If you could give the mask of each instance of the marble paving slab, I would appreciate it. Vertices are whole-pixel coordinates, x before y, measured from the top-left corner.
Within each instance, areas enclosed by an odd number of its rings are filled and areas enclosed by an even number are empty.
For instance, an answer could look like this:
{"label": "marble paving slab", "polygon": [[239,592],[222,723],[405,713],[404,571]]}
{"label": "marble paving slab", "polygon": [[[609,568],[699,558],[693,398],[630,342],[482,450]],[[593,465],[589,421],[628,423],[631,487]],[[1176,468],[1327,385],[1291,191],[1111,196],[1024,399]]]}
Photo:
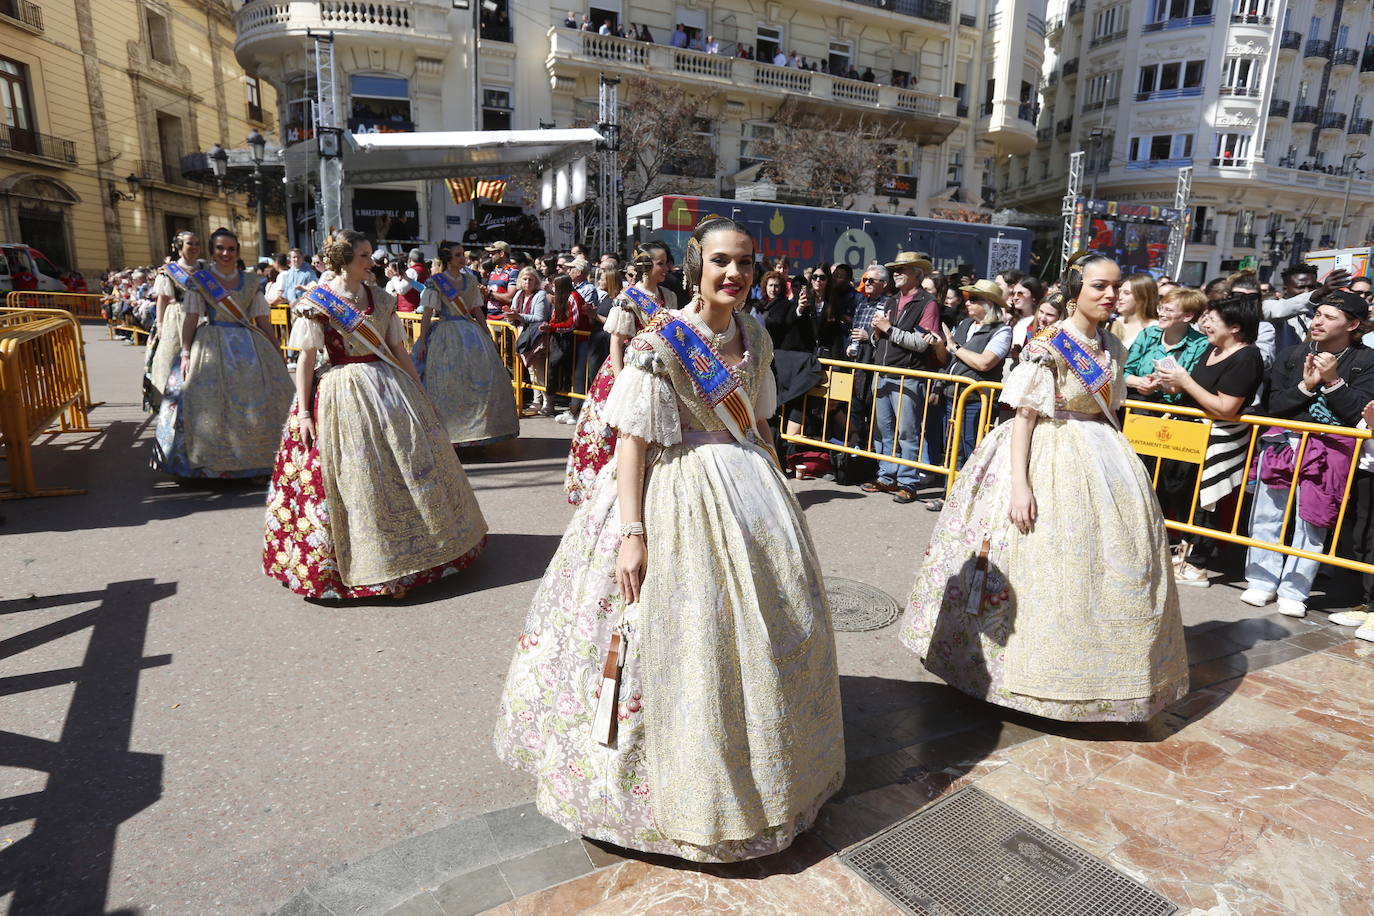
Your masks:
{"label": "marble paving slab", "polygon": [[1187,916],[1374,916],[1374,897],[1367,889],[1374,867],[1374,720],[1366,700],[1374,681],[1374,644],[1351,640],[1198,690],[1167,714],[1167,722],[1143,740],[1085,740],[1077,734],[1049,734],[991,752],[981,759],[937,772],[915,773],[898,784],[850,795],[825,807],[814,829],[783,854],[735,866],[700,867],[630,858],[487,911],[498,916],[570,916],[574,914],[729,914],[806,913],[886,914],[899,912],[834,855],[963,785],[972,784],[1175,902]]}

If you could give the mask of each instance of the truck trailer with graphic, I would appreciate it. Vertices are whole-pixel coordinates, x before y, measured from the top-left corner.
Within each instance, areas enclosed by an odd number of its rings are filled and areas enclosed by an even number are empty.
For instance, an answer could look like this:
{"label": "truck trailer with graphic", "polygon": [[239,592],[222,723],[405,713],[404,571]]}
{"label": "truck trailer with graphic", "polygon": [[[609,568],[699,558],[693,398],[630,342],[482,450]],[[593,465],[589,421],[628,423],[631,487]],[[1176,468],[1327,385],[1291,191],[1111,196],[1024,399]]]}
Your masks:
{"label": "truck trailer with graphic", "polygon": [[787,257],[794,268],[822,263],[848,263],[858,272],[871,263],[891,261],[899,251],[916,251],[928,255],[940,273],[955,273],[962,264],[972,265],[979,277],[993,277],[1005,269],[1028,269],[1032,231],[1014,227],[739,200],[670,195],[655,198],[627,208],[627,230],[631,242],[655,237],[667,243],[677,263],[681,263],[688,237],[702,218],[712,215],[728,216],[747,225],[754,235],[759,253],[768,258]]}

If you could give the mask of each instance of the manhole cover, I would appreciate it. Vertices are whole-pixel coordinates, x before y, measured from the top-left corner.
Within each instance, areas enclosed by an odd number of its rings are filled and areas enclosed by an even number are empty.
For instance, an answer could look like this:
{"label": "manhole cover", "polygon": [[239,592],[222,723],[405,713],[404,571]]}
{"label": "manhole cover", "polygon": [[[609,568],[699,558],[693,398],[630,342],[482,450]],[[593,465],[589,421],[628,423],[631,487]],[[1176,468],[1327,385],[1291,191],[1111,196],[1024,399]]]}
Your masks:
{"label": "manhole cover", "polygon": [[878,589],[858,581],[841,578],[827,578],[825,583],[831,606],[834,630],[855,632],[873,630],[888,626],[896,620],[900,611],[899,605],[893,597]]}
{"label": "manhole cover", "polygon": [[930,916],[1168,916],[1176,911],[1176,905],[1024,817],[1018,812],[974,787],[966,787],[840,855],[843,861],[905,912]]}

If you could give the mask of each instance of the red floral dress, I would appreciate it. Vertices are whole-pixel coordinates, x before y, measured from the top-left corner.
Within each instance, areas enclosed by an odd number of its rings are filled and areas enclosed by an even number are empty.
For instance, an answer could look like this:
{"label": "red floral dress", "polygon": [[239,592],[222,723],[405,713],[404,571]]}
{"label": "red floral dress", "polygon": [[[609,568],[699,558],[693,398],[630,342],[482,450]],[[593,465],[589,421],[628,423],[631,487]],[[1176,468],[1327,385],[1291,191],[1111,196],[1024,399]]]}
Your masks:
{"label": "red floral dress", "polygon": [[[602,417],[602,410],[615,380],[611,358],[607,357],[594,379],[583,402],[571,442],[565,481],[565,490],[570,504],[579,505],[590,491],[600,472],[615,451],[616,438],[614,431],[607,426]],[[622,294],[606,320],[607,331],[629,338],[643,331],[647,323],[644,313],[629,296]],[[660,288],[659,307],[673,308],[675,303],[666,300],[673,294]]]}
{"label": "red floral dress", "polygon": [[[335,554],[330,511],[317,445],[306,448],[301,436],[298,414],[300,401],[294,400],[274,466],[268,499],[264,546],[264,572],[298,594],[317,599],[347,599],[389,595],[400,596],[413,587],[424,585],[466,569],[481,553],[486,545],[486,536],[467,552],[443,564],[378,584],[348,586],[341,580]],[[331,365],[379,361],[379,356],[350,356],[344,341],[335,328],[326,324],[324,330],[325,348]],[[319,382],[312,387],[313,415],[319,417]],[[370,303],[365,312],[373,313]]]}

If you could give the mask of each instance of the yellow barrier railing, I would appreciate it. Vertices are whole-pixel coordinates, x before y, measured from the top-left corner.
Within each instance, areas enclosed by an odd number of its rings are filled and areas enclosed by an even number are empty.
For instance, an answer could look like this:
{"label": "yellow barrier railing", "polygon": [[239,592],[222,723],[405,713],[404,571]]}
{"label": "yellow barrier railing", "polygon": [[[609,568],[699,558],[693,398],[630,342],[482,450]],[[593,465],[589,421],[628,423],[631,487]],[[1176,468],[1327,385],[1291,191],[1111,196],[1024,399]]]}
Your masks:
{"label": "yellow barrier railing", "polygon": [[70,313],[80,320],[93,320],[108,321],[108,310],[106,306],[106,297],[98,293],[79,293],[31,291],[12,291],[7,294],[5,306],[13,308],[59,309]]}
{"label": "yellow barrier railing", "polygon": [[84,347],[84,338],[80,324],[71,313],[60,309],[34,308],[24,308],[5,306],[0,308],[0,329],[22,325],[41,319],[52,318],[63,320],[71,325],[78,352],[85,409],[89,410],[105,402],[96,402],[92,399]]}
{"label": "yellow barrier railing", "polygon": [[80,494],[84,490],[40,488],[36,484],[31,446],[37,437],[57,424],[56,432],[89,432],[86,405],[87,399],[83,386],[86,375],[79,330],[69,318],[47,317],[0,329],[0,443],[4,446],[9,476],[0,492],[0,499]]}

